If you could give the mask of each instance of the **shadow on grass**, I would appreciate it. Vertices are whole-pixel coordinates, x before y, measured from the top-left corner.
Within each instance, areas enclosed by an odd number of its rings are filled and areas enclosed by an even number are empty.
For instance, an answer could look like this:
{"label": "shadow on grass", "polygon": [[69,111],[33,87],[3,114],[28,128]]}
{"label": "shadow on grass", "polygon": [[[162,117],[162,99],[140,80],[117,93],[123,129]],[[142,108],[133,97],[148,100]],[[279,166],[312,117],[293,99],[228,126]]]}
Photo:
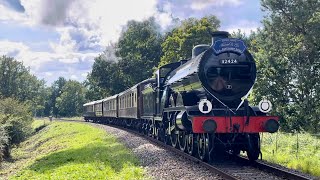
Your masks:
{"label": "shadow on grass", "polygon": [[121,171],[125,164],[129,164],[138,165],[138,160],[133,157],[122,145],[118,144],[114,144],[108,145],[101,143],[95,143],[93,144],[89,144],[85,147],[57,152],[46,156],[40,159],[36,160],[36,162],[27,168],[33,171],[40,172],[40,173],[54,169],[69,163],[82,164],[92,163],[94,164],[98,163],[102,163],[106,166],[110,167],[116,172]]}

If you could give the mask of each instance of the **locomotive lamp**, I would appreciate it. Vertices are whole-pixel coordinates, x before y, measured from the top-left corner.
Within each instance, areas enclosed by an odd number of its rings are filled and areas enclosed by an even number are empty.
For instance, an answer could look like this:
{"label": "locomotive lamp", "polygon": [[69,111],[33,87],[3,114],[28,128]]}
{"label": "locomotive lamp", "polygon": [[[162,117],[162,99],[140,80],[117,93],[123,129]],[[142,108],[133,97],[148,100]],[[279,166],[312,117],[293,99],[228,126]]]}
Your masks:
{"label": "locomotive lamp", "polygon": [[271,111],[272,109],[272,105],[270,101],[268,100],[262,100],[259,102],[259,106],[258,106],[260,111],[264,113],[267,113]]}

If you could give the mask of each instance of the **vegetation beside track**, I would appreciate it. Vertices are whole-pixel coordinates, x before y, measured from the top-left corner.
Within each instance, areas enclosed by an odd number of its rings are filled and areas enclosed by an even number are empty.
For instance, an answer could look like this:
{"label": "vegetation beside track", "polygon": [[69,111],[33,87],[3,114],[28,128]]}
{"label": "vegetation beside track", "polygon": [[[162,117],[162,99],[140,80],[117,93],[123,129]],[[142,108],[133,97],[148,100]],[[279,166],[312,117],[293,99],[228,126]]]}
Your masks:
{"label": "vegetation beside track", "polygon": [[15,179],[103,179],[144,179],[144,172],[143,168],[139,167],[139,161],[121,144],[112,136],[107,134],[104,130],[98,129],[87,124],[66,122],[52,122],[41,120],[36,120],[33,127],[39,130],[35,135],[31,137],[25,142],[21,143],[19,147],[12,150],[12,162],[7,162],[1,170],[0,179],[4,178]]}
{"label": "vegetation beside track", "polygon": [[263,159],[273,163],[279,164],[285,166],[289,168],[296,169],[309,174],[320,177],[320,135],[300,134],[280,133],[270,134],[264,133],[262,137],[262,147]]}

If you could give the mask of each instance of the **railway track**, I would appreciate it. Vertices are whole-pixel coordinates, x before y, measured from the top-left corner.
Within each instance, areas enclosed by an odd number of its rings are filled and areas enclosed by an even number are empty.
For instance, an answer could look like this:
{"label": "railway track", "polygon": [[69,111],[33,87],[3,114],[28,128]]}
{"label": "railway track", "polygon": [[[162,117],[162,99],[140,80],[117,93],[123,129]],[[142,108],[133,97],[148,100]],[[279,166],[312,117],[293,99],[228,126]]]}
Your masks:
{"label": "railway track", "polygon": [[[149,141],[177,154],[198,164],[206,168],[210,171],[218,175],[224,179],[232,180],[253,179],[257,180],[258,179],[279,179],[302,180],[308,180],[312,179],[312,178],[288,171],[284,169],[273,166],[265,163],[261,161],[251,162],[246,158],[239,156],[227,156],[221,159],[211,163],[204,162],[197,158],[181,151],[178,149],[164,143],[154,138],[130,129],[115,125],[107,124],[103,124],[105,125],[120,129],[134,134],[149,140]],[[71,120],[57,119],[55,120],[64,121],[81,122],[85,123],[87,122],[76,120]]]}

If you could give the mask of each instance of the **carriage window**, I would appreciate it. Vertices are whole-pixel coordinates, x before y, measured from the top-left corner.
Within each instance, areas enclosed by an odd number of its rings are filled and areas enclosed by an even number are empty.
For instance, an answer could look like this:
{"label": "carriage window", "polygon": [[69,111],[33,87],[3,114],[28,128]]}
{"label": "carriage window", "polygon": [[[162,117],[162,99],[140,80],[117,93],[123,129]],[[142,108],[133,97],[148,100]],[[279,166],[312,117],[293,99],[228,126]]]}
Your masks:
{"label": "carriage window", "polygon": [[133,94],[132,92],[130,97],[131,101],[131,107],[133,107]]}
{"label": "carriage window", "polygon": [[134,94],[132,92],[131,97],[131,106],[134,107]]}
{"label": "carriage window", "polygon": [[137,108],[137,93],[136,91],[134,97],[135,95],[134,99],[135,97],[135,105]]}
{"label": "carriage window", "polygon": [[127,108],[127,94],[125,97],[125,108]]}

